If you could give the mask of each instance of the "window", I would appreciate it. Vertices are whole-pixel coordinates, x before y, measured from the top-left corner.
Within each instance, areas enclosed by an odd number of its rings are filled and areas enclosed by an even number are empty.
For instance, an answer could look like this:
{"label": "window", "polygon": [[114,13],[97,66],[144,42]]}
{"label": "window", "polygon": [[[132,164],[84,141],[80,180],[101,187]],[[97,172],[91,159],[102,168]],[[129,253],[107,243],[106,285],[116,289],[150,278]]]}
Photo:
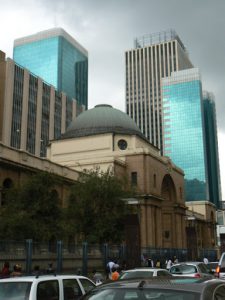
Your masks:
{"label": "window", "polygon": [[57,280],[50,280],[48,281],[44,281],[38,284],[37,291],[37,300],[50,299],[59,300],[59,285]]}
{"label": "window", "polygon": [[131,172],[131,185],[136,186],[137,184],[137,172]]}
{"label": "window", "polygon": [[82,292],[80,287],[77,281],[78,280],[70,279],[67,279],[63,280],[63,285],[64,299],[67,300],[72,299],[76,299],[78,297],[82,296]]}
{"label": "window", "polygon": [[153,177],[153,185],[155,189],[156,187],[156,174],[154,174]]}
{"label": "window", "polygon": [[85,291],[85,293],[86,293],[94,288],[95,286],[90,280],[86,279],[80,279],[80,281]]}

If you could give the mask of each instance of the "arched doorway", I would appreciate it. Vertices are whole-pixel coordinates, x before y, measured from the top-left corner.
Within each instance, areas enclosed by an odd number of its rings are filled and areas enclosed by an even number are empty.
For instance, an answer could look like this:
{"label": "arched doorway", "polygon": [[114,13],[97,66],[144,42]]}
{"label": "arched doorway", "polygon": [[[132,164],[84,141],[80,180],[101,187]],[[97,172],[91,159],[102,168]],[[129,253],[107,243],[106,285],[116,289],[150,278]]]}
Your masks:
{"label": "arched doorway", "polygon": [[162,203],[162,244],[164,248],[173,248],[175,245],[175,238],[174,209],[174,205],[177,201],[176,191],[175,186],[173,180],[169,174],[165,175],[162,181],[161,190],[161,196],[163,200]]}
{"label": "arched doorway", "polygon": [[168,204],[168,200],[170,202],[176,202],[177,199],[175,187],[174,183],[170,175],[168,175],[168,174],[164,176],[161,187],[161,194],[162,198],[166,200],[167,201],[166,205]]}

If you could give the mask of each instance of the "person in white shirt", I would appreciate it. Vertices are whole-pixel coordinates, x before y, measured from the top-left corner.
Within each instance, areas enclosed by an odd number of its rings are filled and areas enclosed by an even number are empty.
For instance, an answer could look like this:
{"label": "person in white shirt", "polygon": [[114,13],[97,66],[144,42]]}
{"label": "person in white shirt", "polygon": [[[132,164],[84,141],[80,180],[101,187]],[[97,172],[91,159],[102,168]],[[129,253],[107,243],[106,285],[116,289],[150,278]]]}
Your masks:
{"label": "person in white shirt", "polygon": [[204,264],[208,264],[208,260],[205,256],[203,259]]}
{"label": "person in white shirt", "polygon": [[167,260],[166,269],[169,270],[171,268],[172,264],[172,260],[170,259]]}

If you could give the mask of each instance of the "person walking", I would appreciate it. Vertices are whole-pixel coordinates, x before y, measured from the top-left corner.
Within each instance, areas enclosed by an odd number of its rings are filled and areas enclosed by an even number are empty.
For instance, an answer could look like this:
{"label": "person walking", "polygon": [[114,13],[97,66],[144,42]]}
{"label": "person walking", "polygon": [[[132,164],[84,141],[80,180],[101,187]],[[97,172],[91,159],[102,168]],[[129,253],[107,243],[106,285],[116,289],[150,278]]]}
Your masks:
{"label": "person walking", "polygon": [[207,257],[204,257],[203,260],[204,264],[208,264],[208,262],[209,262]]}
{"label": "person walking", "polygon": [[12,277],[15,277],[22,276],[22,266],[18,264],[16,264],[15,266],[14,264],[13,270],[11,274]]}
{"label": "person walking", "polygon": [[167,260],[166,269],[169,270],[172,266],[172,260],[170,259]]}
{"label": "person walking", "polygon": [[1,271],[1,275],[0,273],[1,278],[6,278],[10,277],[10,265],[8,261],[7,261],[5,262],[4,262],[2,270]]}

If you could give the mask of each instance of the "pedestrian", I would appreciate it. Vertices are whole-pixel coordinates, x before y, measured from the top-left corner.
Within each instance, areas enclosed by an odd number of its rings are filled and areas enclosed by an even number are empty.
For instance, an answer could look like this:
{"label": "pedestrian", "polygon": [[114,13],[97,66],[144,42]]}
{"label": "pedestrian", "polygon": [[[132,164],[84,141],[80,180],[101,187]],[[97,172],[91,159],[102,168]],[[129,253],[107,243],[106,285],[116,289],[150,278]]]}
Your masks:
{"label": "pedestrian", "polygon": [[148,258],[147,262],[147,266],[150,267],[154,267],[154,261],[150,258]]}
{"label": "pedestrian", "polygon": [[8,261],[6,261],[5,263],[4,261],[3,267],[1,271],[1,278],[6,278],[10,277],[10,266]]}
{"label": "pedestrian", "polygon": [[203,260],[204,264],[208,264],[209,261],[208,261],[207,257],[204,257]]}
{"label": "pedestrian", "polygon": [[53,265],[54,264],[50,263],[49,262],[48,267],[46,271],[47,274],[53,274],[54,272]]}
{"label": "pedestrian", "polygon": [[145,254],[141,254],[141,265],[144,266],[146,265],[146,259],[144,255]]}
{"label": "pedestrian", "polygon": [[112,270],[114,266],[114,264],[113,260],[111,260],[107,263],[106,268],[106,277],[109,279],[111,279]]}
{"label": "pedestrian", "polygon": [[178,263],[178,260],[176,256],[174,256],[173,263],[176,264]]}
{"label": "pedestrian", "polygon": [[92,273],[93,273],[93,280],[97,286],[98,285],[101,284],[103,282],[103,278],[102,274],[95,269],[94,269]]}
{"label": "pedestrian", "polygon": [[118,280],[119,276],[119,272],[118,272],[117,268],[113,267],[112,272],[111,279],[114,281]]}
{"label": "pedestrian", "polygon": [[22,266],[20,264],[16,264],[15,266],[14,264],[13,270],[11,274],[12,277],[15,277],[22,276]]}
{"label": "pedestrian", "polygon": [[159,259],[157,259],[156,264],[156,268],[161,268],[161,263]]}
{"label": "pedestrian", "polygon": [[171,268],[172,264],[172,260],[170,259],[168,259],[166,265],[166,269],[169,270]]}

